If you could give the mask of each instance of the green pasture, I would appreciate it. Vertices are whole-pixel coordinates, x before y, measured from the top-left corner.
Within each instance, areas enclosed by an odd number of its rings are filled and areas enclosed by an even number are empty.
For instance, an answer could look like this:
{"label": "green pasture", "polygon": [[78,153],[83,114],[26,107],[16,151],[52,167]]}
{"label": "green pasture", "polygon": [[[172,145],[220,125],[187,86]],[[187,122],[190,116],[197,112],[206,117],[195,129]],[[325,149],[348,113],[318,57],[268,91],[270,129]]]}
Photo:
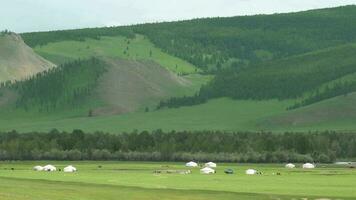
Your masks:
{"label": "green pasture", "polygon": [[[356,171],[345,167],[339,167],[332,165],[318,165],[318,169],[310,170],[300,169],[300,164],[297,169],[285,169],[283,164],[218,164],[217,174],[211,175],[201,175],[198,169],[192,169],[192,174],[185,175],[175,174],[154,174],[154,170],[185,170],[184,163],[159,163],[125,162],[41,162],[0,162],[0,198],[5,200],[40,199],[50,200],[55,199],[129,199],[244,199],[289,199],[306,199],[310,200],[331,199],[354,199],[356,195],[354,188],[354,181],[356,177]],[[44,165],[50,163],[60,168],[70,164],[78,168],[78,173],[68,174],[59,171],[51,173],[33,171],[32,167],[36,165]],[[244,173],[249,167],[263,172],[263,175],[257,175],[249,176]],[[228,168],[234,169],[235,174],[227,175],[222,172]],[[274,175],[278,172],[282,175]]]}
{"label": "green pasture", "polygon": [[88,39],[84,41],[67,41],[51,43],[44,46],[38,46],[34,48],[35,52],[47,59],[57,64],[59,64],[75,60],[80,58],[85,59],[93,56],[102,57],[107,57],[127,59],[140,60],[145,59],[152,60],[164,67],[172,71],[180,74],[184,73],[185,74],[194,73],[198,71],[196,67],[189,63],[183,60],[165,53],[151,43],[148,39],[138,34],[135,39],[128,39],[122,36],[110,37],[101,37],[101,40]]}
{"label": "green pasture", "polygon": [[81,129],[87,132],[101,131],[115,133],[120,133],[124,131],[143,130],[154,130],[161,129],[166,131],[175,130],[221,130],[232,131],[263,130],[256,126],[256,121],[286,112],[286,109],[290,103],[289,101],[267,100],[269,101],[237,101],[225,98],[212,100],[205,104],[188,107],[183,107],[175,109],[164,109],[156,111],[134,113],[121,115],[97,117],[74,117],[69,118],[66,116],[60,117],[60,115],[31,117],[26,117],[22,118],[22,115],[14,115],[10,118],[0,118],[0,130],[5,131],[16,130],[21,132],[38,131],[44,131],[46,132],[55,128],[59,130],[70,131],[74,129]]}
{"label": "green pasture", "polygon": [[272,131],[276,132],[293,131],[323,131],[327,130],[344,131],[349,131],[356,130],[354,119],[356,119],[354,102],[356,98],[356,94],[352,94],[347,96],[338,97],[292,111],[287,111],[286,108],[294,102],[289,100],[284,101],[272,100],[263,101],[241,100],[234,100],[226,98],[215,99],[200,105],[146,112],[141,112],[119,115],[95,117],[86,117],[86,112],[78,110],[65,111],[51,114],[41,113],[43,114],[26,113],[25,111],[3,112],[0,119],[0,131],[7,131],[16,130],[20,132],[41,131],[47,132],[53,129],[57,129],[63,131],[71,131],[75,129],[81,129],[87,132],[103,131],[113,133],[130,132],[134,130],[144,131],[145,130],[150,131],[160,129],[166,131],[175,130],[179,131],[186,130],[190,131],[199,130],[242,131]]}

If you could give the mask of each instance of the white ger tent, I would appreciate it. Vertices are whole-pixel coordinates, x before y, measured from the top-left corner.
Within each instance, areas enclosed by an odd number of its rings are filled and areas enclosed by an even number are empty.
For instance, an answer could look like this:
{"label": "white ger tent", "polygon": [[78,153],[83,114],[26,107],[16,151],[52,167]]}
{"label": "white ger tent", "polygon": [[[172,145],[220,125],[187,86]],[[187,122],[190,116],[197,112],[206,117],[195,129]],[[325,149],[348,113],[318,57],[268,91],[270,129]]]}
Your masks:
{"label": "white ger tent", "polygon": [[43,167],[43,171],[45,171],[52,172],[57,170],[55,166],[51,165],[47,165]]}
{"label": "white ger tent", "polygon": [[191,161],[191,162],[186,163],[186,167],[198,167],[198,164],[195,162]]}
{"label": "white ger tent", "polygon": [[214,168],[218,167],[217,166],[217,164],[212,162],[209,162],[205,164],[205,167]]}
{"label": "white ger tent", "polygon": [[37,171],[43,171],[44,168],[41,166],[36,166],[32,168],[34,169],[32,170]]}
{"label": "white ger tent", "polygon": [[288,164],[286,164],[285,167],[288,168],[292,169],[296,167],[294,164],[290,163]]}
{"label": "white ger tent", "polygon": [[303,169],[314,169],[315,167],[315,165],[310,163],[306,163],[303,165]]}
{"label": "white ger tent", "polygon": [[246,169],[246,174],[249,175],[253,175],[257,174],[257,170],[252,169],[248,169],[247,171]]}
{"label": "white ger tent", "polygon": [[199,171],[203,174],[214,174],[215,172],[215,170],[211,168],[207,167],[204,168]]}
{"label": "white ger tent", "polygon": [[77,171],[77,169],[71,165],[70,165],[66,167],[65,167],[63,171],[67,173],[72,173]]}

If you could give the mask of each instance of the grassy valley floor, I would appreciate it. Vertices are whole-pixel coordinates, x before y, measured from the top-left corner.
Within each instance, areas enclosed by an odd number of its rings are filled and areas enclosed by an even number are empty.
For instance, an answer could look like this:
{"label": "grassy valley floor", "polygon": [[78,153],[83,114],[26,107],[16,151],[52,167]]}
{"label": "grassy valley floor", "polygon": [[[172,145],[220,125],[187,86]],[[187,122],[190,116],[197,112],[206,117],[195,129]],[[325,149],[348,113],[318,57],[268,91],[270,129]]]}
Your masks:
{"label": "grassy valley floor", "polygon": [[[356,171],[345,167],[330,165],[321,165],[316,169],[312,170],[294,169],[285,169],[282,164],[269,165],[265,164],[218,164],[217,174],[211,175],[203,175],[199,173],[199,169],[193,169],[191,174],[187,175],[171,174],[154,174],[153,170],[177,170],[186,169],[183,163],[154,163],[132,162],[5,162],[0,162],[0,198],[6,200],[30,200],[34,199],[39,200],[44,199],[48,200],[65,199],[115,199],[119,198],[124,199],[225,199],[255,199],[259,200],[278,199],[284,200],[301,199],[315,200],[326,199],[351,199],[356,197],[353,184],[356,177]],[[42,165],[51,163],[62,169],[69,164],[73,164],[78,168],[78,172],[73,174],[66,174],[62,172],[33,172],[32,167],[36,165]],[[263,175],[249,176],[244,174],[245,169],[253,168],[263,172]],[[235,175],[227,175],[222,172],[227,168],[235,170]],[[274,175],[278,171],[281,175]]]}

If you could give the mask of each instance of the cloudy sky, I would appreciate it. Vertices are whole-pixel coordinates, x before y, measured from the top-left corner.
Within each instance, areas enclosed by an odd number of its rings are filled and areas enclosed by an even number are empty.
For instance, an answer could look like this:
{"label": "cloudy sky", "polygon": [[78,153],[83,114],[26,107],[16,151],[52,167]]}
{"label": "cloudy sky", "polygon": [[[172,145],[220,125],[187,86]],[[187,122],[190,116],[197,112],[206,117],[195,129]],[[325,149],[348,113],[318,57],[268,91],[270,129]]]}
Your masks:
{"label": "cloudy sky", "polygon": [[356,4],[356,0],[1,0],[0,15],[0,30],[9,29],[16,32],[21,32],[78,28],[103,26],[122,25],[141,23],[147,22],[168,21],[201,17],[228,16],[277,13],[338,6],[343,5]]}

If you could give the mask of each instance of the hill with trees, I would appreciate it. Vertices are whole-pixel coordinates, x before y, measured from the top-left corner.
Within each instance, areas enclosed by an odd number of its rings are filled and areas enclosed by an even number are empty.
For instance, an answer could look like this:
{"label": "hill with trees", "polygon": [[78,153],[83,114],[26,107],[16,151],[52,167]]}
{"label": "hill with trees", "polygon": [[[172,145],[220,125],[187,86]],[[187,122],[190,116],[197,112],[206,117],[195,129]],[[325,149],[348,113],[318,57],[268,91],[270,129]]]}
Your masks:
{"label": "hill with trees", "polygon": [[70,115],[78,115],[84,117],[91,117],[101,115],[108,115],[121,114],[139,111],[145,111],[147,112],[155,107],[159,101],[175,96],[193,95],[199,88],[201,84],[195,80],[195,76],[180,77],[152,61],[143,60],[139,61],[134,61],[109,58],[97,58],[93,57],[88,59],[72,61],[49,70],[37,74],[25,80],[4,84],[0,88],[0,102],[3,102],[0,107],[3,114],[8,112],[21,111],[29,113],[55,114],[67,110],[73,113]]}
{"label": "hill with trees", "polygon": [[232,65],[235,67],[239,67],[258,62],[292,56],[329,47],[345,44],[352,42],[356,42],[356,6],[345,6],[341,7],[283,14],[248,16],[244,16],[224,18],[215,18],[199,19],[176,22],[159,23],[120,27],[101,28],[46,32],[42,33],[28,33],[22,34],[27,44],[33,47],[39,46],[54,42],[72,40],[81,41],[87,38],[99,39],[104,36],[110,36],[119,35],[132,38],[138,33],[144,35],[165,52],[185,60],[206,71],[214,71]]}
{"label": "hill with trees", "polygon": [[[275,130],[321,130],[328,128],[342,131],[344,126],[351,130],[356,129],[350,122],[356,118],[350,113],[354,107],[350,100],[356,90],[356,16],[356,6],[341,7],[282,14],[198,19],[174,22],[143,24],[130,26],[83,29],[21,34],[27,44],[33,48],[35,52],[48,60],[62,66],[57,69],[46,71],[25,81],[3,85],[0,97],[1,114],[16,121],[0,120],[3,130],[10,130],[15,125],[20,130],[40,130],[47,131],[53,127],[68,131],[79,127],[87,131],[105,130],[110,131],[153,130],[161,128],[168,130]],[[346,106],[338,110],[350,114],[332,116],[328,110],[336,102]],[[298,122],[307,115],[313,116],[311,124]],[[35,117],[30,119],[26,117],[30,110],[36,110]],[[33,123],[40,111],[42,117],[39,123]],[[69,115],[58,114],[67,108]],[[345,119],[343,123],[332,124],[340,119]],[[288,116],[289,121],[280,121],[284,116]],[[68,73],[64,80],[61,73]],[[52,88],[62,88],[59,92]],[[321,117],[317,112],[326,114]]]}

